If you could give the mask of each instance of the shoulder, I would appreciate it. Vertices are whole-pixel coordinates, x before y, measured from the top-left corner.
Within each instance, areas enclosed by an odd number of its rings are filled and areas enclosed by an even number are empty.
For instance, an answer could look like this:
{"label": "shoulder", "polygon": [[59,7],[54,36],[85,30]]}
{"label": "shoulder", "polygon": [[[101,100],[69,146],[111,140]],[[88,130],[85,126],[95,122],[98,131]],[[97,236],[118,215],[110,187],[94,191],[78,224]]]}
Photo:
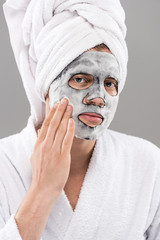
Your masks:
{"label": "shoulder", "polygon": [[125,144],[129,144],[128,147],[131,146],[134,148],[144,150],[154,150],[160,153],[160,148],[150,141],[141,137],[139,137],[127,134],[113,130],[109,129],[107,129],[107,131],[111,137],[114,142],[117,143],[115,142],[121,143],[121,146],[128,146]]}
{"label": "shoulder", "polygon": [[20,133],[16,133],[16,134],[11,135],[0,139],[0,156],[2,156],[2,154],[6,154],[10,152],[15,148],[16,148],[17,144],[18,139],[19,141]]}
{"label": "shoulder", "polygon": [[[2,170],[1,174],[0,172],[0,176],[1,176],[5,174],[11,173],[12,170],[17,171],[21,166],[22,159],[24,159],[25,155],[24,146],[25,142],[23,142],[23,131],[19,132],[21,133],[17,133],[0,139],[0,167]],[[9,173],[6,173],[7,172]]]}
{"label": "shoulder", "polygon": [[29,148],[32,146],[32,137],[31,133],[27,130],[27,135],[25,130],[24,128],[21,132],[14,134],[4,138],[0,139],[0,170],[1,168],[0,177],[0,181],[2,181],[5,187],[9,188],[7,189],[13,188],[13,189],[21,185],[23,189],[24,185],[28,188],[30,182],[31,174],[30,157],[32,149]]}
{"label": "shoulder", "polygon": [[15,166],[15,162],[17,158],[18,154],[19,151],[21,147],[18,143],[20,143],[19,138],[19,133],[11,135],[7,137],[5,137],[0,139],[0,167],[2,170],[1,174],[0,175],[1,176],[8,170],[12,168],[12,166]]}
{"label": "shoulder", "polygon": [[160,165],[160,148],[150,141],[143,138],[127,134],[119,132],[109,129],[108,128],[105,135],[109,134],[111,140],[113,144],[111,144],[115,147],[116,151],[123,152],[123,155],[128,155],[135,159],[135,161],[139,159],[141,159],[144,161],[149,161],[153,164],[153,160],[156,164]]}

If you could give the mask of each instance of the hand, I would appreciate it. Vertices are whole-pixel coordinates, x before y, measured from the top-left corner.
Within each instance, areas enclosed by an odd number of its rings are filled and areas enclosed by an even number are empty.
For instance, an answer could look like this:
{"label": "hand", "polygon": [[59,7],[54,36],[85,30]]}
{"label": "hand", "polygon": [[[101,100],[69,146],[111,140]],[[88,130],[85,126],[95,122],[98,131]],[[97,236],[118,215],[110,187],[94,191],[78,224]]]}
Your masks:
{"label": "hand", "polygon": [[[69,175],[70,167],[71,157],[70,153],[74,136],[75,127],[74,120],[71,118],[73,109],[72,105],[68,105],[68,100],[65,97],[66,103],[57,103],[49,110],[43,123],[41,129],[38,133],[38,137],[36,143],[34,147],[34,151],[30,159],[32,168],[32,180],[31,187],[37,188],[45,194],[51,197],[60,194],[64,187],[67,181]],[[70,111],[66,111],[67,105],[70,107]]]}

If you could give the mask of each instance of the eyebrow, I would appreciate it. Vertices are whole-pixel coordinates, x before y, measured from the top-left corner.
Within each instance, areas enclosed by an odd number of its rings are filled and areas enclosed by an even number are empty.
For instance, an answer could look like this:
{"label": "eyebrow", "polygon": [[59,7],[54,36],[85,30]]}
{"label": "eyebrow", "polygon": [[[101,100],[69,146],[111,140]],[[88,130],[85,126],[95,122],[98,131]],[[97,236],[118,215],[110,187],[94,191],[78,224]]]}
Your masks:
{"label": "eyebrow", "polygon": [[[72,68],[72,69],[70,73],[72,76],[80,74],[91,75],[94,77],[91,73],[89,73],[84,70],[83,71],[83,66],[82,66],[83,64],[86,68],[87,64],[88,64],[88,66],[92,66],[95,64],[93,63],[89,60],[87,59],[83,59],[83,61],[81,62],[77,61],[79,62],[74,62],[74,65],[70,67]],[[105,78],[111,78],[115,79],[118,83],[120,82],[119,77],[111,71],[109,71],[108,74],[109,75]],[[90,64],[87,63],[92,63]],[[73,69],[74,68],[76,69]]]}
{"label": "eyebrow", "polygon": [[[95,79],[94,76],[94,75],[83,72],[78,72],[74,74],[73,74],[69,80],[68,81],[72,78],[77,75],[86,75],[94,77],[92,78]],[[118,78],[113,76],[112,78],[111,74],[109,74],[104,80],[104,81],[109,78],[115,80],[116,82],[117,87],[119,83],[119,79]]]}

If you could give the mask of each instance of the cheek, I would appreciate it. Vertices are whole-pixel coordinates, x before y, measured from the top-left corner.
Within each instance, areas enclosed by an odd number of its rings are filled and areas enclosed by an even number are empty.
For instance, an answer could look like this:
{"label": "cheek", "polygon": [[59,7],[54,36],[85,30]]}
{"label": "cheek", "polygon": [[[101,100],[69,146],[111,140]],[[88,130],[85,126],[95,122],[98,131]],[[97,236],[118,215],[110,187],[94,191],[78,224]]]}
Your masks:
{"label": "cheek", "polygon": [[65,86],[60,87],[60,91],[61,95],[63,95],[64,97],[64,95],[69,98],[69,101],[71,99],[73,95],[72,91],[71,91],[69,86],[65,85]]}
{"label": "cheek", "polygon": [[77,107],[77,104],[79,108],[79,104],[82,103],[83,99],[85,96],[85,91],[79,90],[74,89],[72,88],[68,85],[64,86],[66,87],[61,88],[61,94],[67,96],[71,104]]}
{"label": "cheek", "polygon": [[114,114],[117,108],[119,100],[119,98],[117,95],[116,97],[112,97],[108,99],[108,105],[106,102],[106,106],[109,111],[113,114]]}

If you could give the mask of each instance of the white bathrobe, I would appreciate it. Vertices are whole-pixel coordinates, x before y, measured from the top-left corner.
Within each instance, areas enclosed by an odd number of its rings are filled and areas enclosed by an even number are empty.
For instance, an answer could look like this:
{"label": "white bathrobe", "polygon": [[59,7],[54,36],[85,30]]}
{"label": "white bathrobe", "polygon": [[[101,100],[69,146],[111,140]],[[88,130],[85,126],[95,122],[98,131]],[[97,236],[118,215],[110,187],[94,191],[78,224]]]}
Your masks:
{"label": "white bathrobe", "polygon": [[[81,190],[77,205],[74,211],[73,211],[68,199],[63,190],[55,202],[42,235],[41,240],[142,240],[146,239],[151,240],[160,240],[160,211],[159,207],[160,201],[160,149],[150,142],[146,140],[107,129],[101,137],[97,141],[93,153]],[[14,216],[31,184],[32,174],[30,159],[37,137],[35,128],[31,115],[26,126],[20,133],[4,138],[0,140],[0,236],[0,240],[21,240]]]}
{"label": "white bathrobe", "polygon": [[[125,15],[119,0],[100,1],[92,0],[85,1],[45,0],[7,0],[4,7],[5,15],[9,30],[11,44],[22,79],[25,90],[31,106],[31,115],[28,121],[28,125],[19,133],[0,140],[0,240],[21,240],[14,216],[25,196],[31,184],[32,174],[30,159],[37,137],[35,128],[44,120],[45,112],[45,103],[40,100],[52,81],[66,65],[86,50],[102,42],[106,44],[117,58],[121,69],[122,81],[120,85],[120,91],[124,86],[127,70],[128,54],[125,39],[126,34]],[[97,140],[91,160],[82,186],[78,202],[74,212],[63,190],[55,202],[40,240],[160,240],[160,150],[153,144],[143,139],[131,136],[107,129],[103,135]],[[40,75],[42,69],[45,74]],[[37,90],[34,87],[37,82]],[[45,88],[41,87],[44,83]]]}

